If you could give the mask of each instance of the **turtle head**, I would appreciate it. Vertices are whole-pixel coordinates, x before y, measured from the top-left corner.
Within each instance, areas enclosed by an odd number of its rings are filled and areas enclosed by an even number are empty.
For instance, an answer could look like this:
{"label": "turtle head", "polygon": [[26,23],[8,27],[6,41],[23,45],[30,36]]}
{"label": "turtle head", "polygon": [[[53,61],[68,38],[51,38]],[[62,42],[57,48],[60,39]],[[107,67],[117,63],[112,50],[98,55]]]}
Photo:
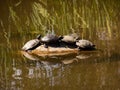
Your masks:
{"label": "turtle head", "polygon": [[39,34],[36,38],[40,40],[42,36]]}
{"label": "turtle head", "polygon": [[49,29],[45,31],[47,35],[51,34],[51,29],[50,31]]}
{"label": "turtle head", "polygon": [[79,42],[80,39],[76,39],[76,42]]}
{"label": "turtle head", "polygon": [[80,39],[80,37],[76,37],[75,40],[78,42]]}
{"label": "turtle head", "polygon": [[60,39],[58,40],[62,40],[64,37],[60,35],[58,38]]}

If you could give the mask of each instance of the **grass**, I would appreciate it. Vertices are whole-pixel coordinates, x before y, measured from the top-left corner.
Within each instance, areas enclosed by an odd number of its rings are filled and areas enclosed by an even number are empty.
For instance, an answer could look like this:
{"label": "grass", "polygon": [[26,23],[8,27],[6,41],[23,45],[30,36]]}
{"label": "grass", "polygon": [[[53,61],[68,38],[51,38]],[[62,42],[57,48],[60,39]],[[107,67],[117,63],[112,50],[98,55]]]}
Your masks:
{"label": "grass", "polygon": [[75,32],[79,33],[79,36],[80,34],[82,38],[92,38],[94,34],[97,30],[98,33],[99,29],[106,28],[106,32],[108,32],[110,39],[112,36],[112,27],[117,27],[117,24],[119,16],[116,16],[119,14],[120,4],[119,6],[119,1],[116,0],[109,2],[109,0],[103,1],[105,0],[90,0],[92,1],[84,0],[40,0],[30,0],[29,2],[26,0],[25,1],[19,0],[15,2],[16,1],[7,0],[8,9],[9,13],[8,19],[11,27],[10,27],[11,30],[13,26],[14,28],[14,30],[19,32],[21,34],[31,33],[32,34],[38,33],[45,34],[45,31],[48,29],[54,29],[57,34],[67,34]]}

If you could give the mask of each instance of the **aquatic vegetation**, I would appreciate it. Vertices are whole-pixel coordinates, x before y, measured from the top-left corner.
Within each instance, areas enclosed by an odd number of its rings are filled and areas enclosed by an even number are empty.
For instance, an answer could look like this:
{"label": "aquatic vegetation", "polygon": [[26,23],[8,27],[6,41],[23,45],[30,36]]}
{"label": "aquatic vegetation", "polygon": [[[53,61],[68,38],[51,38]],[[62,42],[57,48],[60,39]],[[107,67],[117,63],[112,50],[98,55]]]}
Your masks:
{"label": "aquatic vegetation", "polygon": [[[76,32],[83,38],[87,38],[92,39],[92,37],[96,36],[96,32],[102,31],[108,33],[109,38],[111,38],[114,36],[113,33],[113,28],[116,32],[116,27],[120,26],[119,25],[118,21],[119,19],[119,11],[120,7],[119,2],[120,1],[116,0],[109,2],[109,0],[103,1],[105,0],[94,0],[90,1],[86,0],[56,0],[58,1],[54,0],[23,0],[25,1],[19,0],[16,1],[12,0],[6,0],[3,4],[6,5],[6,15],[8,12],[8,16],[6,16],[8,22],[7,23],[8,26],[6,26],[6,23],[4,19],[2,18],[0,18],[0,19],[3,23],[4,26],[7,27],[9,26],[9,28],[11,31],[12,32],[16,31],[22,35],[24,35],[28,33],[35,34],[42,33],[40,34],[45,34],[47,29],[54,29],[57,34],[67,34]],[[3,9],[3,5],[0,7],[1,11]],[[1,17],[5,14],[1,14],[1,15],[0,17]],[[1,1],[0,1],[1,3],[3,2]]]}

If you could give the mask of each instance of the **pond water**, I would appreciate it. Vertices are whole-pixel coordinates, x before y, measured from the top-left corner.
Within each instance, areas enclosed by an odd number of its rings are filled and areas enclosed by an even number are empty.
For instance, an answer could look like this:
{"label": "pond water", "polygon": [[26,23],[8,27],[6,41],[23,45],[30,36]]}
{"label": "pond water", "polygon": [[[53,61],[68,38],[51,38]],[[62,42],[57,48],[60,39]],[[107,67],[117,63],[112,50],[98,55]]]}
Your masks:
{"label": "pond water", "polygon": [[[10,5],[5,7],[4,5],[9,5],[5,3],[10,0],[5,0],[7,1],[3,3],[1,0],[0,2],[4,4],[0,6],[1,10],[0,13],[1,13],[0,18],[1,23],[0,26],[0,79],[0,90],[120,90],[120,57],[120,37],[119,28],[120,28],[119,24],[115,27],[111,27],[112,35],[110,38],[107,31],[105,31],[106,27],[99,28],[97,28],[101,30],[95,31],[93,30],[94,34],[91,34],[95,36],[90,36],[90,33],[85,33],[84,36],[89,36],[85,38],[88,39],[92,41],[96,46],[97,50],[93,51],[81,51],[78,53],[69,54],[60,56],[61,55],[55,56],[46,56],[42,57],[34,55],[26,55],[28,54],[23,55],[21,52],[21,48],[24,44],[26,42],[31,39],[35,38],[37,34],[42,33],[40,34],[44,34],[45,33],[41,30],[37,31],[36,29],[34,30],[30,25],[30,29],[28,26],[24,27],[24,24],[22,24],[16,23],[21,19],[21,23],[24,23],[24,17],[18,14],[22,14],[22,10],[21,8],[27,9],[29,11],[30,10],[29,6],[25,6],[27,1],[22,4],[22,5],[26,7],[19,6],[21,7],[15,8],[20,13],[16,13],[22,17],[18,19],[14,19],[16,18],[15,12],[11,20],[7,17],[11,16],[9,11],[10,7],[14,7],[13,4],[17,6],[21,5],[22,1],[18,0],[18,2],[11,2]],[[63,34],[62,29],[60,32],[56,31],[57,34]],[[65,34],[68,32],[66,31],[63,33]],[[35,0],[36,1],[43,1],[41,0]],[[29,0],[32,1],[28,3],[31,3],[33,0]],[[4,11],[3,15],[2,11]],[[23,12],[24,14],[25,16],[25,12]],[[28,12],[26,15],[27,16]]]}

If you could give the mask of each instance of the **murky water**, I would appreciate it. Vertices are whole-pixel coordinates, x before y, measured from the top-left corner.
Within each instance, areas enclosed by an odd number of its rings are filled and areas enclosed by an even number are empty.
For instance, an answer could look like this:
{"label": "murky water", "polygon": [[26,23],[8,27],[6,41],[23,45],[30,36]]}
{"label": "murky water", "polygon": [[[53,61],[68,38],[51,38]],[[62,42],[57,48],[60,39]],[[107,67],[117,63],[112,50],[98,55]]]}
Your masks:
{"label": "murky water", "polygon": [[[21,48],[24,44],[27,41],[36,37],[36,35],[40,33],[44,34],[43,30],[38,30],[37,32],[38,27],[34,30],[33,31],[33,27],[29,28],[29,26],[25,27],[24,26],[24,22],[26,18],[24,20],[24,16],[25,14],[29,17],[28,13],[23,12],[23,14],[24,15],[19,14],[22,14],[22,10],[21,8],[25,9],[30,12],[31,8],[30,3],[33,3],[34,0],[30,0],[29,4],[28,5],[30,6],[25,6],[27,1],[22,4],[21,5],[22,1],[18,0],[18,2],[10,3],[9,3],[11,7],[18,7],[14,10],[20,13],[16,13],[21,17],[19,18],[23,24],[17,22],[18,19],[15,19],[16,17],[15,13],[13,13],[15,18],[11,17],[13,18],[11,19],[16,21],[11,21],[10,15],[7,4],[9,0],[5,0],[7,1],[3,3],[1,0],[0,2],[4,4],[0,6],[0,7],[2,11],[0,11],[0,18],[1,22],[0,29],[0,79],[0,90],[120,90],[120,57],[119,25],[116,25],[116,27],[111,27],[112,35],[111,39],[108,35],[108,31],[103,30],[107,27],[97,28],[101,30],[95,31],[93,31],[92,36],[88,35],[91,33],[85,33],[84,36],[86,39],[90,39],[96,46],[97,50],[93,51],[82,51],[78,53],[71,54],[59,56],[49,56],[39,57],[35,55],[31,55],[24,53],[24,55],[20,53]],[[56,31],[57,34],[61,34],[62,30],[60,32]],[[40,0],[36,0],[36,2],[38,1],[42,1]],[[63,32],[66,34],[67,31]],[[53,5],[52,2],[51,5]],[[4,13],[1,12],[4,11]],[[15,5],[17,6],[12,6]],[[43,21],[44,23],[44,18]],[[88,36],[90,37],[85,37]]]}

